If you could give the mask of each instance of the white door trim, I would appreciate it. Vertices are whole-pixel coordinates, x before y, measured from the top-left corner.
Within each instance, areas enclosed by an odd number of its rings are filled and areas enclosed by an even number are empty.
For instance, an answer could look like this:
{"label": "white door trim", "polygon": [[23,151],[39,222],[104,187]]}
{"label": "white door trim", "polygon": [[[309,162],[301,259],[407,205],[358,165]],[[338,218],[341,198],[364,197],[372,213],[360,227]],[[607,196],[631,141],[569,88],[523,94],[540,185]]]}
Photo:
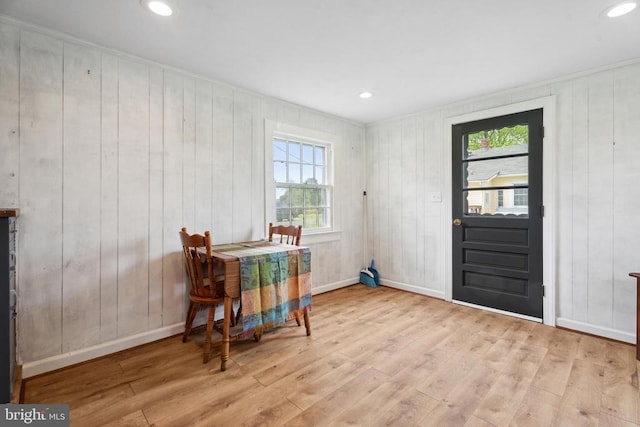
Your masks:
{"label": "white door trim", "polygon": [[445,139],[443,152],[444,176],[444,182],[442,210],[443,251],[445,287],[444,294],[447,301],[452,301],[452,219],[452,151],[451,142],[453,125],[478,120],[541,108],[543,109],[543,121],[545,130],[543,142],[543,204],[545,208],[545,215],[543,219],[543,282],[545,289],[545,295],[543,299],[543,323],[552,326],[556,326],[556,307],[555,256],[556,241],[555,222],[556,196],[555,192],[556,168],[554,152],[556,128],[555,117],[555,96],[546,97],[507,105],[457,116],[445,118],[443,135]]}

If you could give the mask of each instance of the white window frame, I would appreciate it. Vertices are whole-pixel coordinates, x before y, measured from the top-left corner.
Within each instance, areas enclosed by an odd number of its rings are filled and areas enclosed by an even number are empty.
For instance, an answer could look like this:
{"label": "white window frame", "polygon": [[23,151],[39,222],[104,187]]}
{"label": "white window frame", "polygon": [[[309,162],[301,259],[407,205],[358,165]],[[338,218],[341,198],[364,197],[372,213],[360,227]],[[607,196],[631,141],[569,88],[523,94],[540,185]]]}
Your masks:
{"label": "white window frame", "polygon": [[264,137],[265,145],[265,226],[268,234],[268,223],[276,223],[275,183],[273,167],[273,139],[278,138],[325,146],[327,150],[326,155],[326,184],[330,191],[328,203],[330,210],[329,226],[321,228],[303,228],[303,244],[338,240],[340,232],[337,227],[335,200],[334,157],[335,145],[340,141],[336,135],[269,120],[265,120],[265,132]]}

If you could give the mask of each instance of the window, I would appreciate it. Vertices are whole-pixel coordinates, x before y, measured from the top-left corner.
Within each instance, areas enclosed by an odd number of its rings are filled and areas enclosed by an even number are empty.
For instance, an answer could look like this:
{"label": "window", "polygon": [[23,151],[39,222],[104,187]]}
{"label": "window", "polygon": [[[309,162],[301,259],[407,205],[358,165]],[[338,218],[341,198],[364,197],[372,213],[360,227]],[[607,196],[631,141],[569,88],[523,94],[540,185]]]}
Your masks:
{"label": "window", "polygon": [[504,194],[503,190],[498,190],[498,206],[500,207],[504,207]]}
{"label": "window", "polygon": [[528,206],[528,189],[526,188],[514,188],[514,206]]}
{"label": "window", "polygon": [[275,133],[272,141],[273,165],[273,178],[275,194],[275,223],[280,225],[302,225],[306,231],[325,229],[331,229],[331,202],[332,186],[330,180],[331,145],[327,143],[290,135]]}

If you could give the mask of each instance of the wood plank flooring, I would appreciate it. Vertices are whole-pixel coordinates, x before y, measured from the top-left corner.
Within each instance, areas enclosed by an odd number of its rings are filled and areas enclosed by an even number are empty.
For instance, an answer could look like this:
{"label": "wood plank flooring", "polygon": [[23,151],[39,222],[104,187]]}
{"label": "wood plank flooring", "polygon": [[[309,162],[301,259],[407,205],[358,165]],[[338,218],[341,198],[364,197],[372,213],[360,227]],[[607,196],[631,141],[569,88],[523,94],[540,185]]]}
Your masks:
{"label": "wood plank flooring", "polygon": [[345,426],[640,426],[640,399],[634,346],[483,311],[385,287],[373,288],[358,285],[315,296],[311,316],[311,338],[293,322],[264,335],[260,343],[249,340],[232,343],[226,372],[219,371],[219,346],[214,345],[211,362],[202,365],[202,333],[197,333],[184,345],[178,336],[128,350],[90,362],[25,380],[25,403],[69,403],[72,426]]}

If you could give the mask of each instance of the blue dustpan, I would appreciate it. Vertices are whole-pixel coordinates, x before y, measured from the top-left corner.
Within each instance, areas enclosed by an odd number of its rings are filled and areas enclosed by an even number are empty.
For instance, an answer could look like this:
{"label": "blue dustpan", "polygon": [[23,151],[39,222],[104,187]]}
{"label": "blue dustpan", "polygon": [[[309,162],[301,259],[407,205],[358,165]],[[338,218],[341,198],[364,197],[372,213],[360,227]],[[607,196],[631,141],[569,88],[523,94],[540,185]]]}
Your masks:
{"label": "blue dustpan", "polygon": [[378,271],[374,267],[374,262],[372,259],[370,266],[360,271],[360,282],[370,287],[377,287],[379,283],[379,275]]}

